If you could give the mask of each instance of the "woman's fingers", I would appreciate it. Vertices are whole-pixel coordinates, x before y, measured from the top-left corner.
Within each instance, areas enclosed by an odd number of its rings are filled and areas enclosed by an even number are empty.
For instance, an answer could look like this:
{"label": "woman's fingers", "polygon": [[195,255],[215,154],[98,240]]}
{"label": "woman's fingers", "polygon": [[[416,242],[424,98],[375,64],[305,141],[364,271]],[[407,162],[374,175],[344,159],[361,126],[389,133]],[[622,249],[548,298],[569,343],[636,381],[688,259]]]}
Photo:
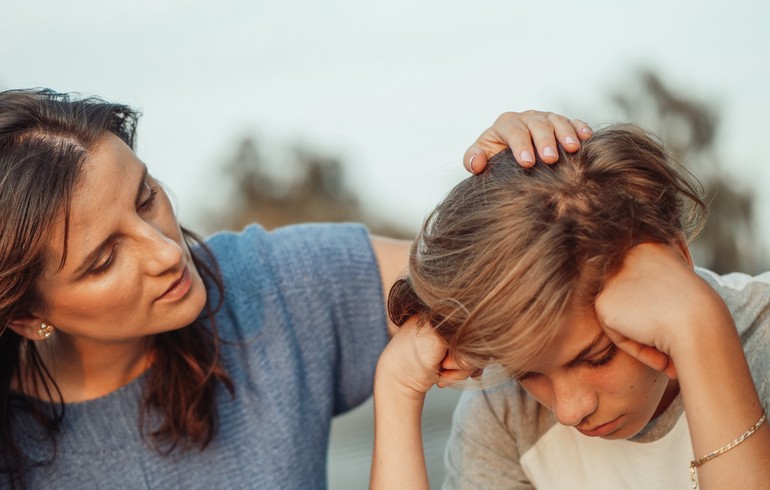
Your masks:
{"label": "woman's fingers", "polygon": [[572,153],[580,149],[580,142],[589,139],[593,134],[588,124],[578,119],[569,119],[558,114],[549,113],[547,119],[552,126],[554,135],[566,152]]}
{"label": "woman's fingers", "polygon": [[475,144],[466,150],[463,161],[466,170],[475,175],[481,173],[486,168],[487,162],[487,156],[485,151]]}
{"label": "woman's fingers", "polygon": [[506,148],[510,148],[516,161],[523,167],[530,167],[535,164],[537,154],[544,163],[555,163],[558,159],[558,148],[560,144],[568,152],[577,151],[580,147],[580,142],[588,139],[592,134],[590,127],[584,122],[578,119],[569,119],[563,116],[547,112],[533,111],[518,112],[507,112],[500,115],[491,127],[481,134],[477,141],[465,153],[463,162],[467,170],[474,174],[481,173],[486,167],[488,158]]}

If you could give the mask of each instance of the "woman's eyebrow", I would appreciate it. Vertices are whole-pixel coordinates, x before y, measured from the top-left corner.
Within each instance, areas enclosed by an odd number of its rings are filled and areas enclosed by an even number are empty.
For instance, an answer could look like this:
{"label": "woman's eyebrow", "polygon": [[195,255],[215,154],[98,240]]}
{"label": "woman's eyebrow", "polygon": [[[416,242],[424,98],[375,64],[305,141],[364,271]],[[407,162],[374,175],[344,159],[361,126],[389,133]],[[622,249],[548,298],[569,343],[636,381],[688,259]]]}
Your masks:
{"label": "woman's eyebrow", "polygon": [[605,337],[604,331],[600,330],[593,340],[586,346],[570,361],[567,364],[568,367],[572,367],[580,362],[594,350],[602,341]]}

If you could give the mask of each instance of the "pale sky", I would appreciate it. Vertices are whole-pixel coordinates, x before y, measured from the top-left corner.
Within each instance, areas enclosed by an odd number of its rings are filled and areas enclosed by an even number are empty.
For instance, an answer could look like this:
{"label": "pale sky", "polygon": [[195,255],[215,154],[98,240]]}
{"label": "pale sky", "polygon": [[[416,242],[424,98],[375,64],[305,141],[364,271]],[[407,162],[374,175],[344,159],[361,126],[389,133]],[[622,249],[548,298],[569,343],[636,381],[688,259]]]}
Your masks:
{"label": "pale sky", "polygon": [[[760,199],[761,215],[768,215],[770,203],[762,186],[770,182],[770,155],[763,154],[770,103],[770,3],[765,0],[620,2],[607,0],[558,1],[482,0],[378,1],[344,0],[275,2],[178,0],[117,2],[30,0],[4,4],[0,25],[0,89],[41,86],[96,95],[135,106],[145,113],[139,128],[139,155],[178,197],[181,219],[194,227],[202,212],[227,202],[217,165],[228,157],[237,138],[249,134],[278,146],[304,140],[342,157],[351,165],[349,178],[372,209],[416,228],[430,208],[465,174],[460,165],[463,152],[501,111],[533,108],[558,111],[599,125],[619,118],[606,95],[630,83],[638,67],[656,69],[669,84],[696,97],[714,101],[724,114],[721,136],[723,156],[744,182],[752,182]],[[760,223],[762,234],[770,238],[770,224]]]}

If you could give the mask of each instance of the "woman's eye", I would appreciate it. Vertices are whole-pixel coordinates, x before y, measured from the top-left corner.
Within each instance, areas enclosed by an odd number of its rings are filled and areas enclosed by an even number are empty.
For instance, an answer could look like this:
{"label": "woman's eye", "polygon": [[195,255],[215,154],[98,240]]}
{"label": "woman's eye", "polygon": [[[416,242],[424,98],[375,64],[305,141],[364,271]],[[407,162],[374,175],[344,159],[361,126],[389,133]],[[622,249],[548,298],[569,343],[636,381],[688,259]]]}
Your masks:
{"label": "woman's eye", "polygon": [[609,363],[614,358],[618,351],[618,347],[614,344],[610,344],[607,349],[606,353],[597,359],[590,359],[586,360],[587,365],[592,368],[597,368],[605,365]]}
{"label": "woman's eye", "polygon": [[157,186],[152,186],[148,183],[145,183],[146,192],[146,196],[139,205],[138,210],[142,211],[151,210],[154,204],[156,196],[159,190]]}
{"label": "woman's eye", "polygon": [[102,274],[108,271],[112,265],[115,259],[116,255],[117,248],[117,244],[113,246],[113,247],[107,259],[98,266],[90,271],[90,274],[97,276]]}

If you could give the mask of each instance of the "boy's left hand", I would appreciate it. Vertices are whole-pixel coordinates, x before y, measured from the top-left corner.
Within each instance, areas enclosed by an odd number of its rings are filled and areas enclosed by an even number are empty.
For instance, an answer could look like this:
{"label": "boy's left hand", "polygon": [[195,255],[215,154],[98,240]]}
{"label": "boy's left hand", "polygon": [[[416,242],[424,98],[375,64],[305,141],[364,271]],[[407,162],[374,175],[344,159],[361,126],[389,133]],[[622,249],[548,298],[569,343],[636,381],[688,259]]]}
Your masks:
{"label": "boy's left hand", "polygon": [[632,248],[626,256],[619,272],[609,280],[595,302],[596,313],[606,333],[617,346],[642,362],[675,378],[676,346],[711,321],[729,314],[723,301],[709,285],[695,273],[685,243],[663,244],[643,243]]}

